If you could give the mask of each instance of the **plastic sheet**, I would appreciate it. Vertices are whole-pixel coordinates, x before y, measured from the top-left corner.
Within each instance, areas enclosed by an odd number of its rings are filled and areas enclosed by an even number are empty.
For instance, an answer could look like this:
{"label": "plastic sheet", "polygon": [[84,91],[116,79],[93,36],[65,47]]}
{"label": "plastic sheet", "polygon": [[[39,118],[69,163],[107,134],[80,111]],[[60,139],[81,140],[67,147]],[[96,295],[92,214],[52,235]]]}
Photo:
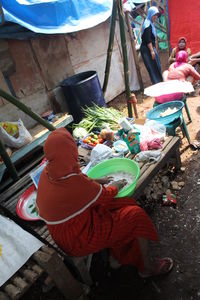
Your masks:
{"label": "plastic sheet", "polygon": [[194,89],[191,83],[186,81],[174,80],[169,80],[171,81],[162,82],[158,83],[144,89],[144,94],[148,96],[155,97],[163,95],[166,95],[174,93],[189,93],[194,91]]}
{"label": "plastic sheet", "polygon": [[2,0],[1,3],[5,17],[5,20],[19,24],[35,32],[49,34],[73,32],[93,27],[107,19],[111,15],[112,7],[112,0],[41,0]]}

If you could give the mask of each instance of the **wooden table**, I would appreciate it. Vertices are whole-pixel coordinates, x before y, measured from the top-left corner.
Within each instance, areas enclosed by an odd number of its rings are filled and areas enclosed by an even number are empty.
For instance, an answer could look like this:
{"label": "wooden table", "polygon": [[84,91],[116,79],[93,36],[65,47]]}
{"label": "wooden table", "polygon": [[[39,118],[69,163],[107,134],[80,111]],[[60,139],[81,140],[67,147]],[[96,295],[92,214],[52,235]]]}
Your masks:
{"label": "wooden table", "polygon": [[[169,162],[171,161],[174,165],[177,170],[181,167],[181,161],[179,149],[180,144],[180,140],[178,137],[174,137],[170,136],[165,141],[163,145],[162,152],[162,156],[158,161],[157,163],[152,164],[148,166],[147,165],[143,163],[139,163],[141,171],[139,179],[137,183],[136,188],[133,195],[132,196],[136,199],[137,199],[142,195],[145,188],[151,181],[153,178],[159,171],[161,169]],[[131,155],[127,156],[131,158]]]}
{"label": "wooden table", "polygon": [[[21,226],[28,231],[38,238],[42,241],[53,247],[56,251],[66,258],[66,256],[57,246],[52,239],[46,226],[43,221],[31,222],[27,222],[20,219],[16,216],[16,205],[19,197],[32,183],[31,178],[27,175],[15,183],[12,187],[8,189],[0,195],[0,207],[10,216]],[[180,168],[181,164],[179,148],[180,141],[178,137],[168,137],[163,144],[162,155],[159,161],[149,166],[148,166],[143,163],[139,163],[141,172],[134,194],[131,196],[137,200],[143,193],[144,189],[151,181],[161,168],[165,166],[169,161],[173,162],[176,168]],[[72,259],[74,264],[77,268],[85,282],[89,284],[91,283],[91,279],[84,265],[83,260],[77,258],[71,258],[67,257],[70,261]],[[128,153],[127,157],[133,160],[134,155]]]}

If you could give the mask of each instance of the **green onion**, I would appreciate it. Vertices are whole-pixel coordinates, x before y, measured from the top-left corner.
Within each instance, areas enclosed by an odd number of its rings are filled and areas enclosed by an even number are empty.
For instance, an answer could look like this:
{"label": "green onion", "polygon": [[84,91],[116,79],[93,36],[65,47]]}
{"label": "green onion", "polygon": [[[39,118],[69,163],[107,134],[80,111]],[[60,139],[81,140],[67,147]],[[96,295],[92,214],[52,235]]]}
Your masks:
{"label": "green onion", "polygon": [[123,114],[117,110],[111,107],[110,108],[100,107],[95,104],[91,107],[82,108],[85,118],[81,120],[78,124],[73,124],[73,128],[78,127],[76,126],[85,128],[88,132],[90,132],[96,127],[100,128],[105,127],[105,124],[109,125],[109,127],[115,131],[118,127],[118,123],[119,119],[123,117]]}

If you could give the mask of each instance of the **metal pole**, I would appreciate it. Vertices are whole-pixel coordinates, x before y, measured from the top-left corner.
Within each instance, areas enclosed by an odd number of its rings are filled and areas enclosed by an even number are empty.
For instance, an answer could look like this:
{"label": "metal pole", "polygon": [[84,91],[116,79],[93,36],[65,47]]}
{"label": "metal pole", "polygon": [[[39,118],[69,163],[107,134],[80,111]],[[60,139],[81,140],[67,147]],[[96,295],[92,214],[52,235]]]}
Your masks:
{"label": "metal pole", "polygon": [[170,54],[170,52],[169,39],[170,41],[169,37],[169,33],[168,20],[167,9],[167,5],[166,0],[164,0],[164,11],[165,19],[166,29],[167,33],[166,31],[167,36],[167,40],[168,52],[168,57]]}

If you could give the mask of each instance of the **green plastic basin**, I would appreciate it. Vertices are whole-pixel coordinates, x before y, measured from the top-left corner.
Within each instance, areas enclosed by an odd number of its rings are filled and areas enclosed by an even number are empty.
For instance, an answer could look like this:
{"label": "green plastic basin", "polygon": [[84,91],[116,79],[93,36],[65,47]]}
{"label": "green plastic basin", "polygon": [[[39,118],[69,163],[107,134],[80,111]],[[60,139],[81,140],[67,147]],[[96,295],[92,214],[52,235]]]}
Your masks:
{"label": "green plastic basin", "polygon": [[117,198],[126,197],[132,195],[136,186],[136,184],[140,174],[140,168],[137,162],[134,161],[127,158],[113,158],[104,161],[98,164],[89,170],[87,174],[90,178],[94,179],[103,177],[115,172],[125,172],[133,174],[135,177],[134,181],[128,186],[122,190],[118,192],[117,197],[116,195]]}

